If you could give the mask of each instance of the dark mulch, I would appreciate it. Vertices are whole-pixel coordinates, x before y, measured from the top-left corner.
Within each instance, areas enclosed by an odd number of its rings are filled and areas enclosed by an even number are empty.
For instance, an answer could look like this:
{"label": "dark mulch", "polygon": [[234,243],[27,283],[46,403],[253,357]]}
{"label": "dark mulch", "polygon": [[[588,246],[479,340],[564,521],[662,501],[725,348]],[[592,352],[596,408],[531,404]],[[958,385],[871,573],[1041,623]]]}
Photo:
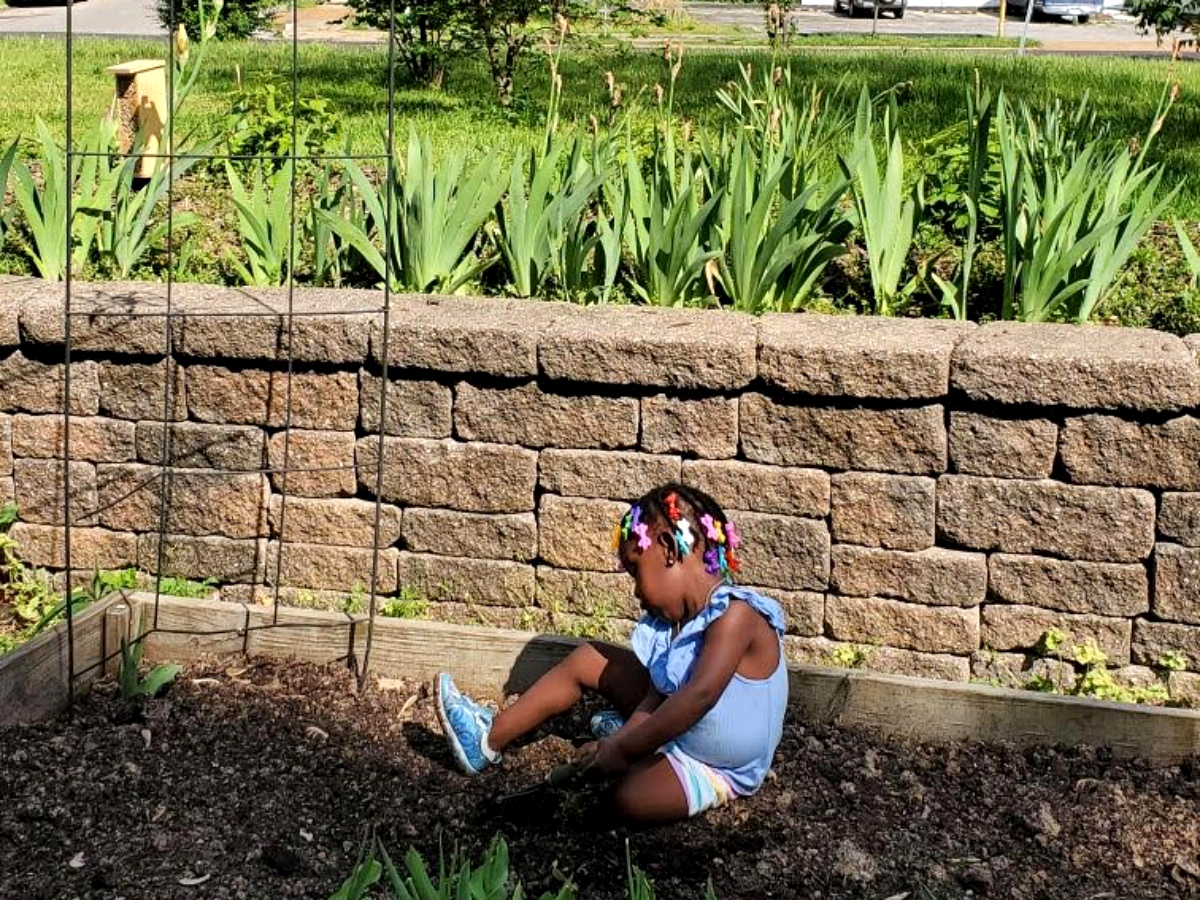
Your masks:
{"label": "dark mulch", "polygon": [[607,899],[623,896],[624,840],[630,838],[634,860],[655,880],[662,899],[697,898],[710,875],[720,898],[776,897],[935,900],[971,896],[1112,900],[1200,897],[1200,776],[1195,765],[1163,770],[1112,761],[1106,753],[975,746],[947,748],[896,744],[837,728],[789,726],[771,778],[759,795],[684,825],[629,835],[590,826],[587,796],[560,795],[499,815],[490,798],[523,785],[566,757],[584,725],[583,714],[565,718],[513,754],[502,768],[471,782],[453,771],[427,691],[415,684],[357,694],[345,669],[226,661],[194,666],[138,720],[131,720],[111,686],[99,685],[73,716],[46,725],[0,730],[0,896],[7,898],[326,898],[349,873],[364,826],[372,822],[394,853],[411,844],[436,859],[439,829],[445,844],[477,852],[499,831],[507,837],[514,866],[530,888],[555,886],[554,871],[573,872],[583,897]]}

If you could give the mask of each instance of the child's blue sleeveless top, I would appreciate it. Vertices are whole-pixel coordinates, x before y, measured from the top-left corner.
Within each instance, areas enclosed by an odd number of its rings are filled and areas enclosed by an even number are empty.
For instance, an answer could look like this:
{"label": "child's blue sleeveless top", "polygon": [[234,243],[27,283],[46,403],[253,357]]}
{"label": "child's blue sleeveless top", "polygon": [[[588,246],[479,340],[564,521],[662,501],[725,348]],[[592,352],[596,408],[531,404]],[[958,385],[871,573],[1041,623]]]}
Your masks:
{"label": "child's blue sleeveless top", "polygon": [[768,621],[780,639],[779,663],[772,675],[764,679],[749,679],[735,673],[719,700],[706,715],[673,742],[682,752],[722,773],[739,794],[754,794],[765,779],[781,737],[788,696],[788,677],[781,639],[786,629],[783,611],[776,601],[744,587],[722,586],[715,590],[706,607],[693,619],[684,624],[673,641],[671,625],[647,613],[634,629],[631,642],[638,659],[647,667],[654,687],[666,697],[688,684],[703,647],[707,627],[723,615],[733,600],[745,601]]}

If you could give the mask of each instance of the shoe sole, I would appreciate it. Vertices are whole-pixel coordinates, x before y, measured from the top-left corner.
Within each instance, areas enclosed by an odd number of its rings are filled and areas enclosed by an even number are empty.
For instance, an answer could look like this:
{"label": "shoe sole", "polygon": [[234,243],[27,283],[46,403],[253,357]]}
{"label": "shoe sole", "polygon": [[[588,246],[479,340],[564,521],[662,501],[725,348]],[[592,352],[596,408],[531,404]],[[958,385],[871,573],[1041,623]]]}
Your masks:
{"label": "shoe sole", "polygon": [[434,678],[433,688],[436,700],[436,705],[439,721],[456,762],[463,773],[467,775],[478,775],[480,771],[471,766],[467,758],[455,731],[450,724],[444,706],[440,687],[441,675]]}

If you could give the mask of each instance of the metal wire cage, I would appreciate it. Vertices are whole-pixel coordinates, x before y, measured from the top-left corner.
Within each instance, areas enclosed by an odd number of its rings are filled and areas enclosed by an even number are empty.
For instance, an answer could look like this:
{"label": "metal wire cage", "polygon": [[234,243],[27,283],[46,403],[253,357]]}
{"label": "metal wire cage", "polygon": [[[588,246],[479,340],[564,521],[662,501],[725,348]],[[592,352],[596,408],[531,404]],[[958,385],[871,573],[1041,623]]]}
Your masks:
{"label": "metal wire cage", "polygon": [[[159,628],[159,612],[168,543],[173,469],[172,441],[176,423],[173,411],[176,368],[175,323],[185,315],[175,305],[175,163],[180,160],[272,162],[290,163],[286,312],[252,306],[240,311],[223,308],[210,314],[225,317],[282,316],[285,359],[282,465],[266,465],[257,472],[265,477],[278,476],[279,513],[271,590],[273,612],[269,623],[240,628],[245,647],[252,630],[295,627],[298,623],[279,622],[280,585],[285,545],[289,474],[350,468],[359,473],[359,467],[291,467],[295,318],[295,261],[297,257],[297,172],[301,161],[373,160],[384,164],[386,183],[391,183],[395,161],[395,0],[389,0],[386,102],[386,128],[380,153],[363,155],[298,153],[299,47],[299,0],[290,0],[291,145],[286,156],[207,153],[176,153],[177,65],[176,31],[178,27],[174,3],[166,39],[166,94],[165,153],[141,153],[134,149],[119,155],[164,160],[168,170],[166,197],[166,276],[163,307],[150,310],[125,309],[107,313],[73,307],[75,277],[72,267],[75,165],[79,159],[95,154],[75,148],[74,93],[74,0],[67,0],[65,41],[66,67],[65,135],[66,193],[66,264],[63,322],[64,346],[62,400],[63,440],[62,496],[65,616],[68,663],[68,705],[73,705],[76,680],[107,664],[112,654],[77,672],[72,594],[75,573],[72,560],[71,419],[72,323],[79,316],[161,317],[163,324],[163,362],[162,433],[158,479],[159,511],[152,620],[134,640],[143,640],[156,632],[201,635],[232,634],[227,631],[180,631]],[[381,318],[382,342],[379,358],[381,373],[378,425],[373,436],[378,442],[374,471],[374,516],[367,633],[361,660],[355,653],[355,620],[322,626],[309,622],[301,626],[348,630],[346,661],[355,670],[360,688],[365,682],[369,669],[380,582],[382,492],[386,447],[384,439],[389,399],[389,358],[392,306],[392,255],[385,252],[381,305],[348,312]],[[393,193],[385,190],[384,231],[390,235],[393,221]],[[213,468],[208,474],[246,474],[246,470]],[[187,317],[207,315],[205,309],[187,309]],[[91,510],[73,517],[83,521],[100,510]],[[137,486],[135,490],[149,489],[149,482]],[[320,315],[306,309],[304,316]]]}

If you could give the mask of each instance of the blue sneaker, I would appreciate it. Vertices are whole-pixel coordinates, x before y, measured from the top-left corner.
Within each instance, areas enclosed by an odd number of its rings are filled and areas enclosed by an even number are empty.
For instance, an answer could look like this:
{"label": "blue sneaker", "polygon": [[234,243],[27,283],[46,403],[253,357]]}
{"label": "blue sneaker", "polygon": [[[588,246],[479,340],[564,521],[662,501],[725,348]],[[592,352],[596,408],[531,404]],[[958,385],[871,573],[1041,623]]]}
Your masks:
{"label": "blue sneaker", "polygon": [[449,674],[444,672],[438,675],[435,681],[438,714],[443,730],[456,761],[464,773],[471,775],[477,774],[490,765],[499,761],[499,755],[488,756],[483,747],[483,741],[490,729],[495,712],[460,693]]}
{"label": "blue sneaker", "polygon": [[625,725],[626,721],[616,710],[605,710],[594,714],[590,721],[590,729],[594,737],[598,740],[608,738],[620,730]]}

